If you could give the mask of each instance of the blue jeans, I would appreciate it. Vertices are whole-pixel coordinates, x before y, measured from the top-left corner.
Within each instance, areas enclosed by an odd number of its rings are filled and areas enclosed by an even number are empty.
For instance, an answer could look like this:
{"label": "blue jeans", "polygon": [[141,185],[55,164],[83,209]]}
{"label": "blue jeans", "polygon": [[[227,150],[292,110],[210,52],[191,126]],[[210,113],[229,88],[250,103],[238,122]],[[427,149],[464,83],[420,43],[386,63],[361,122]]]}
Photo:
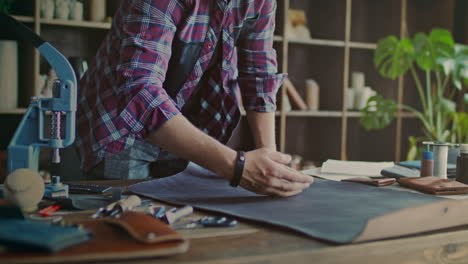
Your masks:
{"label": "blue jeans", "polygon": [[135,179],[158,178],[164,177],[176,174],[184,170],[188,166],[188,161],[182,159],[172,153],[166,151],[155,145],[143,140],[137,140],[132,147],[110,156],[106,158],[96,167],[91,170],[87,175],[88,180],[95,179]]}

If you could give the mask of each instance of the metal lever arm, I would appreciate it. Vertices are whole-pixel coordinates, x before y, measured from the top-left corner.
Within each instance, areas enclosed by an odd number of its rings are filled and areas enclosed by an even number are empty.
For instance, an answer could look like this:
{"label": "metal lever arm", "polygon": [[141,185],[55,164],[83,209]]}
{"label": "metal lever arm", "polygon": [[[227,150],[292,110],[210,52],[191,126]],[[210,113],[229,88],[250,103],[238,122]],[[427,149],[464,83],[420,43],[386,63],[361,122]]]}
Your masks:
{"label": "metal lever arm", "polygon": [[[0,37],[6,37],[29,42],[41,53],[55,71],[60,82],[60,86],[56,95],[52,98],[46,98],[36,99],[32,101],[27,110],[8,147],[8,172],[10,173],[19,168],[28,168],[38,170],[38,163],[40,147],[63,148],[72,144],[75,138],[75,121],[77,90],[77,82],[73,68],[66,58],[57,50],[53,46],[46,42],[24,25],[20,23],[10,16],[0,13]],[[44,133],[45,115],[46,111],[59,112],[66,114],[66,132],[64,138],[45,138]]]}

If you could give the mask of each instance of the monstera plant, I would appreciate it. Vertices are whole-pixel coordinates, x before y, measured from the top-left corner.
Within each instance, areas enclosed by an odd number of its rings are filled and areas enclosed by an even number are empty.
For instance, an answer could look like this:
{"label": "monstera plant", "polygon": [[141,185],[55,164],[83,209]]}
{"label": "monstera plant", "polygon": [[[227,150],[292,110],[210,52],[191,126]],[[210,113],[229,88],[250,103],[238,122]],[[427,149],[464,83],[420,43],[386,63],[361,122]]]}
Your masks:
{"label": "monstera plant", "polygon": [[363,127],[369,130],[384,128],[391,123],[398,108],[413,113],[422,124],[424,132],[424,138],[410,137],[410,147],[407,158],[414,159],[418,142],[425,140],[464,143],[468,143],[468,94],[463,94],[463,87],[468,85],[468,46],[454,43],[453,37],[449,31],[442,29],[433,29],[429,34],[418,33],[411,39],[406,37],[399,39],[392,35],[383,39],[378,42],[374,57],[374,64],[380,74],[384,77],[395,79],[406,74],[410,74],[414,81],[420,101],[420,110],[407,105],[397,104],[392,100],[385,99],[380,95],[373,96],[369,99],[365,108],[361,110],[361,123]]}

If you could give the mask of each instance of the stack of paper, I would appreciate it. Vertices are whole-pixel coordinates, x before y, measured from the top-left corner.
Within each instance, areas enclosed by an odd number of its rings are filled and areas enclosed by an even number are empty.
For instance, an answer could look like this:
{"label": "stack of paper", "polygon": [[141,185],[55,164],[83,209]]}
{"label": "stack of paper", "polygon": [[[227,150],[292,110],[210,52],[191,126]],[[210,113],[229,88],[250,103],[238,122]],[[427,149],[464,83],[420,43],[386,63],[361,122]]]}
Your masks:
{"label": "stack of paper", "polygon": [[362,178],[371,177],[377,177],[381,176],[381,170],[387,168],[394,166],[394,162],[375,162],[353,161],[328,160],[324,162],[321,168],[316,168],[309,170],[303,172],[306,174],[311,175],[331,180],[340,181],[343,179],[364,177]]}

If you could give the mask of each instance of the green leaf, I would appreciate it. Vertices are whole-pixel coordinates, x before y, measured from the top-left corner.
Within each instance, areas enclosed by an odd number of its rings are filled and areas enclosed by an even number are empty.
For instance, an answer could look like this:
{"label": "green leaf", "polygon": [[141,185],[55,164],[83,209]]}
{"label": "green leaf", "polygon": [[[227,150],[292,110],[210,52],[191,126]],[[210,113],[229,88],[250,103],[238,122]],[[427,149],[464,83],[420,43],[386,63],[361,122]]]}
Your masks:
{"label": "green leaf", "polygon": [[438,58],[436,59],[436,63],[441,66],[444,73],[444,74],[448,76],[449,75],[456,71],[456,66],[457,68],[456,61],[454,58],[449,58],[443,57],[445,58]]}
{"label": "green leaf", "polygon": [[[458,77],[462,80],[465,85],[468,85],[468,56],[459,56],[461,57],[457,58],[457,66],[456,64],[458,71]],[[461,87],[458,88],[461,90]]]}
{"label": "green leaf", "polygon": [[456,142],[459,143],[464,143],[468,142],[468,113],[464,112],[456,112],[454,116],[454,124],[456,136]]}
{"label": "green leaf", "polygon": [[460,78],[457,78],[456,75],[453,75],[452,79],[452,83],[457,89],[461,90],[462,86],[462,81],[461,83]]}
{"label": "green leaf", "polygon": [[413,62],[414,53],[414,49],[411,42],[408,38],[403,38],[399,40],[394,36],[388,36],[388,37],[379,41],[374,56],[374,64],[377,69],[382,76],[394,79],[404,74],[409,69]]}
{"label": "green leaf", "polygon": [[380,95],[376,95],[369,98],[365,107],[361,111],[362,114],[360,120],[361,125],[367,130],[372,130],[381,129],[389,125],[393,119],[395,115],[397,109],[397,105],[394,101],[385,99]]}
{"label": "green leaf", "polygon": [[418,143],[421,142],[421,139],[413,136],[409,136],[408,140],[409,142],[409,148],[407,154],[406,160],[416,160],[420,151],[418,151]]}
{"label": "green leaf", "polygon": [[459,124],[458,125],[460,129],[459,130],[458,139],[460,143],[467,143],[468,141],[468,113],[464,112],[459,112],[458,115],[458,120]]}
{"label": "green leaf", "polygon": [[413,43],[415,50],[416,62],[419,67],[424,70],[448,70],[444,69],[443,65],[438,64],[438,59],[443,58],[449,59],[453,57],[454,51],[454,42],[452,36],[450,32],[444,29],[433,29],[428,37],[425,33],[417,33],[413,39]]}
{"label": "green leaf", "polygon": [[468,86],[468,46],[460,44],[456,44],[458,45],[455,45],[455,53],[454,57],[455,67],[452,71],[452,82],[457,89],[461,90],[462,88],[462,83],[463,83]]}
{"label": "green leaf", "polygon": [[468,86],[468,66],[465,67],[465,68],[460,71],[460,76],[462,77],[463,81],[464,84]]}
{"label": "green leaf", "polygon": [[431,41],[431,42],[438,43],[443,43],[451,47],[453,47],[455,44],[452,35],[449,31],[445,29],[435,28],[430,33],[429,37]]}
{"label": "green leaf", "polygon": [[413,40],[414,50],[415,48],[416,61],[417,65],[424,70],[428,70],[433,68],[433,63],[431,51],[432,51],[431,46],[431,44],[428,37],[425,33],[418,33],[414,36]]}
{"label": "green leaf", "polygon": [[444,130],[441,137],[441,141],[444,142],[448,142],[449,140],[450,135],[450,131],[448,130]]}
{"label": "green leaf", "polygon": [[456,112],[456,103],[446,98],[440,98],[440,110],[443,112],[448,113],[452,113]]}

